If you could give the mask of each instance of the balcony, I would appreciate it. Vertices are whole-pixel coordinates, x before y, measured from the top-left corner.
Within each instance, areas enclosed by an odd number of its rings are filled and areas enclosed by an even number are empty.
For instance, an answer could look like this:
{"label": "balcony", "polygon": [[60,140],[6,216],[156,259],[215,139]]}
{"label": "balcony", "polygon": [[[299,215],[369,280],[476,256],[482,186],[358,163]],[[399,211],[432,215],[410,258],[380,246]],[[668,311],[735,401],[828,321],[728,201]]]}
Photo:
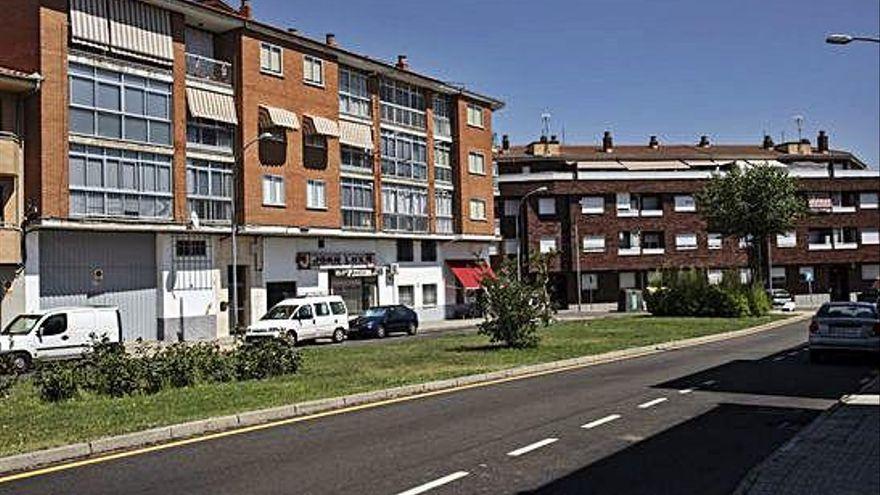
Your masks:
{"label": "balcony", "polygon": [[20,140],[15,134],[4,132],[0,132],[0,176],[10,176],[17,177],[21,174],[22,160],[22,149]]}
{"label": "balcony", "polygon": [[233,78],[232,65],[229,63],[190,53],[186,53],[186,63],[187,75],[194,78],[230,86],[233,84]]}
{"label": "balcony", "polygon": [[17,265],[22,263],[21,245],[22,237],[22,232],[16,228],[4,226],[0,226],[0,265]]}

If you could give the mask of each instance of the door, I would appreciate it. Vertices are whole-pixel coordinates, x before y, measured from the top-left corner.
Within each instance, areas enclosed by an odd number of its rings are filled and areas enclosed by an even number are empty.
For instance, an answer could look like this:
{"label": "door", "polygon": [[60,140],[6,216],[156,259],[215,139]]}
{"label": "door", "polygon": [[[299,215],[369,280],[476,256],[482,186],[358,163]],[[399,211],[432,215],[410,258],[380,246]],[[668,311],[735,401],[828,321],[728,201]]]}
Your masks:
{"label": "door", "polygon": [[315,315],[311,304],[303,304],[298,309],[294,317],[297,330],[298,340],[307,340],[317,338]]}
{"label": "door", "polygon": [[[93,344],[92,339],[92,333],[100,340],[102,332],[97,323],[96,314],[95,310],[82,310],[78,311],[73,311],[68,314],[68,319],[67,344],[71,346],[70,355],[78,355],[86,351]],[[113,340],[118,340],[114,335]]]}
{"label": "door", "polygon": [[227,279],[229,290],[230,331],[234,333],[235,329],[234,326],[236,321],[238,327],[245,327],[248,325],[246,313],[247,303],[247,294],[246,290],[247,284],[246,278],[247,274],[247,266],[241,265],[237,266],[236,281],[236,296],[237,301],[233,302],[233,293],[232,289],[233,281],[233,268],[230,264],[227,268]]}
{"label": "door", "polygon": [[316,328],[317,338],[331,337],[336,327],[334,323],[334,317],[327,302],[319,302],[314,304]]}
{"label": "door", "polygon": [[47,316],[39,326],[37,335],[36,356],[45,359],[61,359],[70,357],[81,352],[80,345],[73,343],[70,338],[68,320],[68,315],[64,313]]}
{"label": "door", "polygon": [[848,266],[833,266],[830,271],[831,299],[833,301],[849,301],[850,297],[849,274]]}
{"label": "door", "polygon": [[266,282],[267,298],[267,308],[270,309],[283,300],[296,297],[296,281],[287,281],[283,282]]}

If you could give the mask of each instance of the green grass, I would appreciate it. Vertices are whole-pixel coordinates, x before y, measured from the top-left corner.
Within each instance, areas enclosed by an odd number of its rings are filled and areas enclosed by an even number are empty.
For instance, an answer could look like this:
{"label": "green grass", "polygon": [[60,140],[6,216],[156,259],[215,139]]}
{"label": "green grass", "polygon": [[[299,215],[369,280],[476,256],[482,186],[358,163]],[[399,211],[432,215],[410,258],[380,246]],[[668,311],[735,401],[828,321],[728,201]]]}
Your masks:
{"label": "green grass", "polygon": [[739,319],[626,317],[556,324],[541,331],[542,341],[538,348],[519,350],[490,347],[486,337],[472,334],[420,339],[402,339],[379,345],[341,347],[328,345],[302,348],[303,366],[299,374],[278,379],[222,384],[206,384],[188,388],[167,390],[155,395],[114,399],[91,395],[56,404],[41,402],[29,380],[18,383],[8,398],[0,400],[0,456],[4,456],[170,424],[317,399],[474,374],[645,345],[736,330],[773,321],[779,316]]}

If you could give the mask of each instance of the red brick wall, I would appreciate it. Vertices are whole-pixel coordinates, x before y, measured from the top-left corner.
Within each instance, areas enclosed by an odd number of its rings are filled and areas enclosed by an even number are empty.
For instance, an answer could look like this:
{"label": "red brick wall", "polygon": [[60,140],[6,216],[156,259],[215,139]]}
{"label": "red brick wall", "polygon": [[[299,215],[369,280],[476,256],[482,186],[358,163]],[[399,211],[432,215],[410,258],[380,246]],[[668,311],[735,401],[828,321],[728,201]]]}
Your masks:
{"label": "red brick wall", "polygon": [[[467,125],[467,100],[459,96],[454,102],[458,112],[454,123],[457,146],[455,150],[456,162],[458,172],[455,179],[455,195],[458,211],[458,227],[460,233],[474,235],[492,235],[494,231],[492,152],[492,142],[491,109],[483,107],[483,114],[484,128],[479,128]],[[468,172],[468,156],[469,152],[480,152],[485,156],[486,175],[476,175]],[[486,221],[474,221],[470,219],[469,203],[471,199],[480,199],[486,202]]]}
{"label": "red brick wall", "polygon": [[178,14],[172,14],[173,58],[173,71],[172,117],[174,153],[172,164],[172,177],[174,198],[173,211],[173,216],[176,221],[186,223],[190,222],[187,211],[186,158],[187,107],[186,94],[186,68],[185,21],[183,16]]}

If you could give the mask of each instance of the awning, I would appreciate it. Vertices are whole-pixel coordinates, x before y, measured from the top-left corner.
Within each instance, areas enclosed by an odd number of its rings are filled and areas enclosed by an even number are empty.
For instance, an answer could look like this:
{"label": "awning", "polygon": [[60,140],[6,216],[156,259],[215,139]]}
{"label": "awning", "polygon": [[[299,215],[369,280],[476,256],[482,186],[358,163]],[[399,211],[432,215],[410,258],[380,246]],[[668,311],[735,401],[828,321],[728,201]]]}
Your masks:
{"label": "awning", "polygon": [[464,260],[446,260],[447,265],[454,275],[465,289],[476,289],[481,287],[481,281],[486,277],[494,277],[494,273],[491,268],[487,263],[483,262]]}
{"label": "awning", "polygon": [[260,115],[259,119],[261,127],[265,128],[276,127],[281,127],[292,130],[298,130],[300,127],[299,121],[295,113],[287,110],[260,104]]}
{"label": "awning", "polygon": [[170,62],[173,62],[173,43],[171,33],[171,21],[170,12],[145,3],[138,0],[114,0],[108,2],[109,12],[109,23],[111,50],[123,53]]}
{"label": "awning", "polygon": [[187,102],[190,113],[193,117],[205,119],[237,125],[238,121],[233,96],[189,87],[186,90]]}
{"label": "awning", "polygon": [[340,138],[340,131],[338,123],[336,121],[323,117],[306,114],[304,116],[307,120],[308,129],[309,133],[317,134],[329,137],[333,137]]}
{"label": "awning", "polygon": [[339,121],[339,138],[341,144],[368,150],[373,150],[373,141],[372,128],[367,125],[343,121]]}
{"label": "awning", "polygon": [[626,168],[622,164],[616,161],[580,161],[576,163],[579,170],[621,170]]}
{"label": "awning", "polygon": [[686,170],[691,167],[680,161],[676,160],[674,161],[623,161],[621,162],[626,169],[631,171],[664,170]]}
{"label": "awning", "polygon": [[70,15],[71,37],[73,41],[104,49],[109,48],[109,25],[107,13],[107,5],[105,0],[70,0]]}

